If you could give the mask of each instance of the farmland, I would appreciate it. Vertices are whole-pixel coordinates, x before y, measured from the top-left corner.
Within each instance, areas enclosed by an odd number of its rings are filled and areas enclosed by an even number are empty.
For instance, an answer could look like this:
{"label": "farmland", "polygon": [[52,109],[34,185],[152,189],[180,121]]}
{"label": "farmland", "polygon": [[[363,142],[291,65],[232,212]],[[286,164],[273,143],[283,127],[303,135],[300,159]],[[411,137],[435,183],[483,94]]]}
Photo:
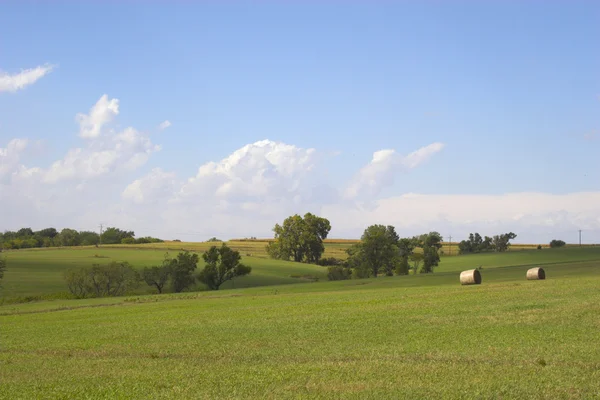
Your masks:
{"label": "farmland", "polygon": [[[220,291],[79,300],[57,300],[0,306],[1,345],[0,350],[0,398],[265,398],[490,398],[575,399],[594,398],[600,390],[600,320],[600,248],[571,248],[443,258],[436,273],[372,279],[265,286]],[[117,252],[114,257],[139,254],[135,260],[139,265],[160,259],[163,251],[153,250],[75,249],[87,257],[95,251]],[[483,285],[459,286],[458,271],[482,264]],[[525,281],[525,271],[533,264],[544,265],[548,278],[543,281]],[[10,253],[15,260],[22,256],[24,264],[36,251]],[[62,254],[66,250],[50,250],[37,252]],[[277,264],[272,270],[293,266]]]}

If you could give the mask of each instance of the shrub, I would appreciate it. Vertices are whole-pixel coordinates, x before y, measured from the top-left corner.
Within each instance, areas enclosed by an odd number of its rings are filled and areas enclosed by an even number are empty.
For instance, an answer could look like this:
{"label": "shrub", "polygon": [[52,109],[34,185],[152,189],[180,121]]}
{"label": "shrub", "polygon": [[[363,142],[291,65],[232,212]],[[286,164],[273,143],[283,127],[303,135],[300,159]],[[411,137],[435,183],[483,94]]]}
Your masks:
{"label": "shrub", "polygon": [[561,240],[557,240],[555,239],[550,242],[550,247],[553,248],[557,248],[565,246],[567,244],[563,241]]}
{"label": "shrub", "polygon": [[330,257],[326,258],[322,258],[317,261],[317,265],[324,266],[339,266],[343,265],[343,260],[335,258],[336,257]]}
{"label": "shrub", "polygon": [[340,280],[344,280],[351,279],[352,273],[353,272],[349,269],[341,266],[330,266],[328,269],[328,274],[327,276],[329,281]]}
{"label": "shrub", "polygon": [[91,267],[74,269],[67,270],[64,275],[68,288],[72,295],[78,298],[93,297],[120,296],[137,287],[140,282],[140,275],[129,263],[112,261],[110,264],[104,265],[95,264]]}
{"label": "shrub", "polygon": [[133,237],[126,237],[121,240],[121,244],[135,244],[136,241],[135,240]]}
{"label": "shrub", "polygon": [[541,250],[542,248],[541,244],[540,246],[539,244],[537,247],[537,250]]}

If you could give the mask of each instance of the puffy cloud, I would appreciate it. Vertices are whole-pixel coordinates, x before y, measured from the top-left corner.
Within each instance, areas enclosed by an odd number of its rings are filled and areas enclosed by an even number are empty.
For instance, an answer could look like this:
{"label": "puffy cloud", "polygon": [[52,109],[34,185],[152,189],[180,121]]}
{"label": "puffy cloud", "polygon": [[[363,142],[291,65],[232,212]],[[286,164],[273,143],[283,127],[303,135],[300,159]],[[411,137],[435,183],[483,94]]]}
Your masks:
{"label": "puffy cloud", "polygon": [[159,124],[158,128],[161,130],[163,130],[171,126],[172,125],[170,121],[166,120]]}
{"label": "puffy cloud", "polygon": [[[84,145],[67,151],[65,156],[47,166],[26,167],[22,161],[30,143],[27,139],[13,139],[0,149],[0,207],[3,211],[3,224],[8,230],[30,225],[38,229],[49,225],[89,229],[102,222],[134,230],[139,235],[153,235],[168,239],[203,240],[212,236],[224,237],[271,236],[273,225],[294,213],[313,212],[331,219],[333,237],[358,237],[367,226],[376,223],[393,224],[402,235],[411,235],[432,230],[460,239],[475,231],[488,235],[509,231],[517,233],[519,242],[546,242],[556,237],[569,241],[569,234],[576,235],[578,229],[584,229],[586,242],[600,241],[600,192],[575,193],[562,195],[543,193],[512,193],[501,195],[434,195],[410,194],[378,199],[381,188],[392,185],[396,173],[419,167],[444,148],[443,143],[433,143],[406,155],[399,154],[392,148],[375,152],[370,162],[358,170],[348,186],[340,187],[327,179],[327,165],[336,155],[271,140],[260,140],[237,149],[224,158],[202,164],[191,178],[179,177],[173,172],[156,167],[146,174],[133,175],[159,147],[146,134],[131,127],[118,131],[110,130],[107,125],[119,114],[119,101],[103,95],[87,115],[78,115]],[[359,200],[364,198],[372,200],[369,209]]]}
{"label": "puffy cloud", "polygon": [[371,198],[379,194],[382,189],[393,184],[394,178],[398,171],[415,168],[428,160],[436,153],[443,149],[444,144],[436,142],[421,148],[405,156],[400,155],[393,149],[385,149],[373,153],[373,157],[369,164],[360,169],[346,189],[344,195],[345,199],[353,199],[359,197],[366,197]]}
{"label": "puffy cloud", "polygon": [[113,120],[119,113],[119,99],[108,99],[108,95],[104,94],[89,111],[89,114],[78,113],[76,116],[76,120],[80,125],[80,136],[83,138],[95,138],[99,136],[103,126]]}
{"label": "puffy cloud", "polygon": [[199,195],[213,194],[217,198],[233,201],[246,201],[250,199],[263,198],[267,196],[292,198],[296,195],[307,195],[301,191],[307,188],[305,183],[310,183],[307,178],[316,164],[315,149],[304,149],[283,143],[266,140],[262,140],[245,146],[235,151],[230,155],[218,162],[209,162],[200,167],[195,177],[190,178],[186,184],[182,187],[178,195],[179,200],[191,199]]}
{"label": "puffy cloud", "polygon": [[19,165],[20,158],[21,154],[27,146],[29,141],[26,139],[21,139],[17,138],[12,140],[8,143],[6,148],[0,148],[0,182],[14,172]]}
{"label": "puffy cloud", "polygon": [[122,193],[123,198],[137,204],[146,203],[154,203],[163,200],[168,200],[173,194],[178,184],[175,173],[164,172],[161,168],[153,168],[151,172],[142,178],[137,179],[127,186]]}
{"label": "puffy cloud", "polygon": [[47,64],[24,70],[18,73],[10,74],[6,72],[0,71],[0,92],[15,92],[22,89],[32,84],[53,70],[54,66]]}

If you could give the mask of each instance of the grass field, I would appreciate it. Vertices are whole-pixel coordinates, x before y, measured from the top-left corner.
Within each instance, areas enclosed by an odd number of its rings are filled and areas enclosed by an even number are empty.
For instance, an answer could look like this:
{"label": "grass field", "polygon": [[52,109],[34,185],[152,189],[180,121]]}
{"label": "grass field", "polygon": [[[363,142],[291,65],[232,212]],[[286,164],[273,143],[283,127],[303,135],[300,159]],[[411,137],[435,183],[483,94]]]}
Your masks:
{"label": "grass field", "polygon": [[[186,249],[200,252],[208,249],[209,243],[185,243],[180,247],[174,247],[173,243],[182,244],[175,242],[139,246],[123,245],[115,246],[36,249],[5,252],[9,266],[2,284],[3,288],[0,292],[0,301],[11,302],[66,296],[67,290],[63,277],[63,271],[73,267],[90,266],[95,263],[104,264],[113,261],[127,261],[138,268],[154,265],[159,265],[167,250],[172,258],[182,249]],[[485,268],[491,267],[542,264],[571,261],[583,261],[600,260],[600,247],[585,247],[518,251],[511,251],[504,254],[492,253],[461,256],[443,256],[436,273],[448,271],[457,271],[481,266]],[[326,279],[327,268],[314,265],[281,261],[255,256],[256,252],[252,252],[250,248],[237,250],[243,254],[243,262],[253,267],[251,275],[223,284],[222,289],[312,282],[316,277],[320,280]],[[343,251],[347,245],[343,243],[327,243],[325,255]],[[142,284],[136,293],[141,294],[153,293],[154,289]],[[191,290],[203,289],[203,285],[198,285]],[[202,259],[199,264],[199,268],[203,267]]]}
{"label": "grass field", "polygon": [[[117,399],[202,398],[357,398],[364,399],[399,398],[596,399],[600,390],[600,261],[599,249],[561,249],[479,256],[447,257],[436,274],[249,288],[223,291],[83,300],[59,300],[0,306],[0,398],[13,399],[56,398]],[[457,270],[482,264],[483,285],[459,286]],[[543,281],[525,281],[526,264],[544,262],[548,278]]]}

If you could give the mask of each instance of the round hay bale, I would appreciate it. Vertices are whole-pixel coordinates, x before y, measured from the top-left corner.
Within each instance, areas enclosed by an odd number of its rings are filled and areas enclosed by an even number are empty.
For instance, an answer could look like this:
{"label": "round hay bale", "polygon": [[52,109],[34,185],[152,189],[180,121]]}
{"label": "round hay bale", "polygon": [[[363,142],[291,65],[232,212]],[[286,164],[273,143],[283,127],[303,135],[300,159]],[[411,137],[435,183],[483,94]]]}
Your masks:
{"label": "round hay bale", "polygon": [[480,272],[476,269],[471,269],[473,270],[468,270],[461,272],[460,277],[460,281],[461,285],[481,284],[482,280]]}
{"label": "round hay bale", "polygon": [[527,280],[544,280],[545,278],[545,273],[544,269],[540,267],[535,267],[537,268],[532,268],[528,270],[526,276]]}

